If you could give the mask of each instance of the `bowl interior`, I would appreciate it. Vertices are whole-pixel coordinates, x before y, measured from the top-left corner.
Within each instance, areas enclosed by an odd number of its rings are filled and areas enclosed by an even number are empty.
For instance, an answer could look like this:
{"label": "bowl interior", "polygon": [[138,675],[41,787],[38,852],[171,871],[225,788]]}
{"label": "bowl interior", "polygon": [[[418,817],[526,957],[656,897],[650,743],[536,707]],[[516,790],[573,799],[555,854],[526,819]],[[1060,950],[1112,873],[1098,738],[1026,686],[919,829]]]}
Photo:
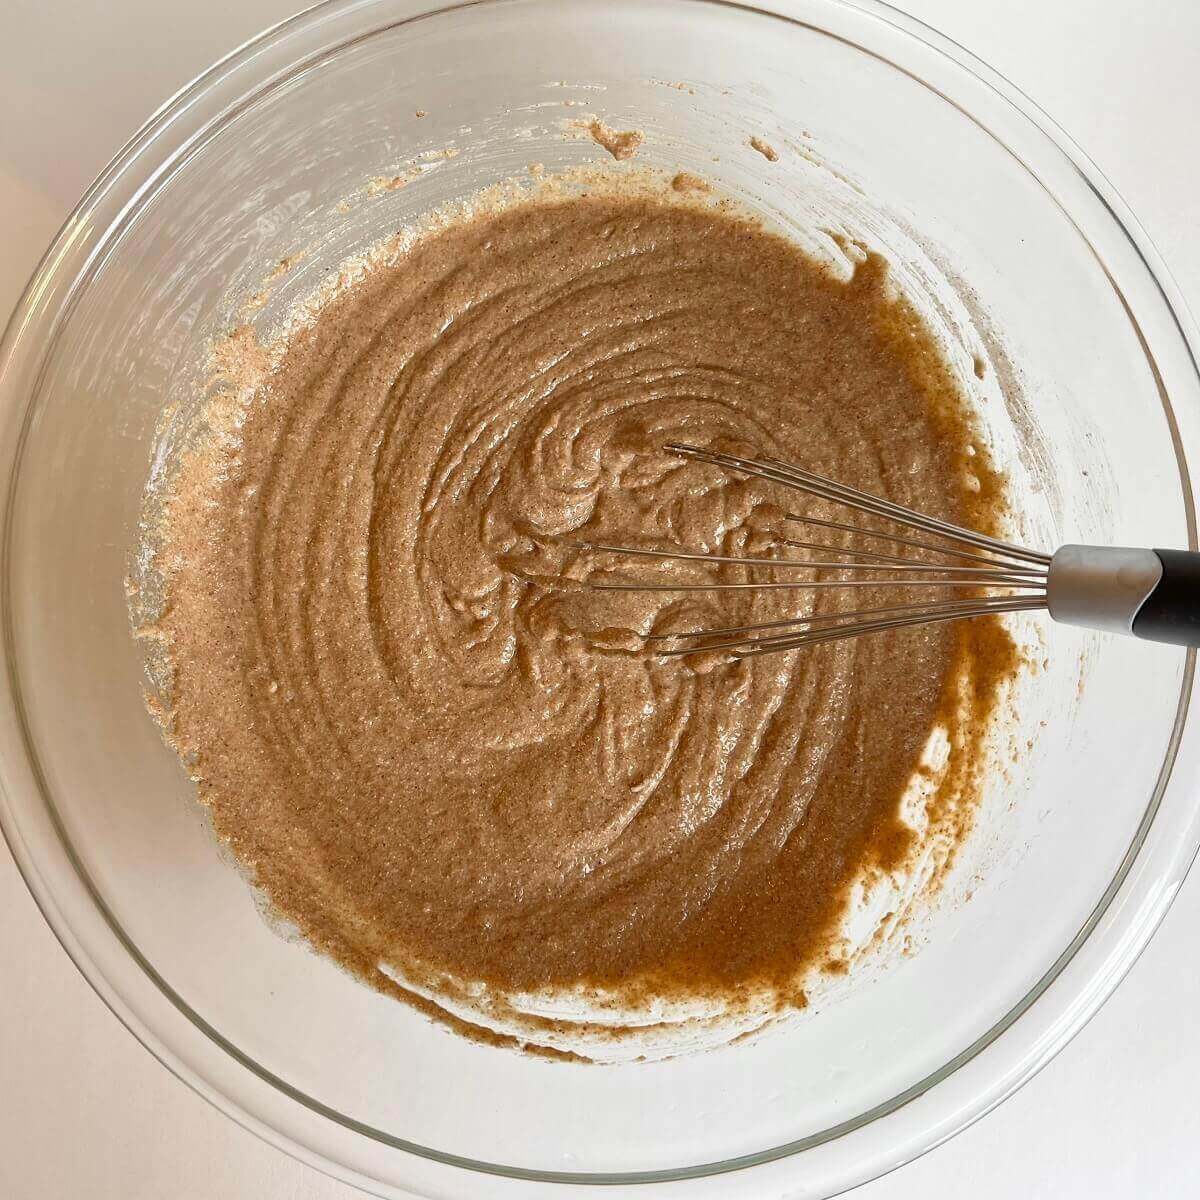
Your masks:
{"label": "bowl interior", "polygon": [[[976,338],[997,369],[980,396],[997,440],[1009,448],[1042,540],[1185,546],[1187,514],[1172,426],[1143,342],[1102,255],[1029,166],[982,124],[891,61],[816,27],[721,4],[513,1],[415,16],[410,5],[366,5],[363,36],[326,48],[246,93],[140,193],[86,266],[40,373],[12,495],[9,567],[13,670],[48,803],[106,912],[182,1006],[270,1076],[361,1132],[484,1162],[549,1173],[674,1171],[817,1141],[876,1114],[942,1071],[1021,1004],[1086,922],[1138,838],[1168,753],[1185,671],[1181,653],[1040,624],[1039,664],[1023,691],[1009,771],[996,777],[957,888],[974,898],[937,909],[921,952],[812,1017],[757,1042],[670,1062],[602,1068],[550,1063],[468,1043],[366,988],[267,925],[247,887],[216,846],[181,769],[143,709],[141,652],[129,635],[125,588],[157,428],[167,406],[192,403],[202,387],[207,340],[241,320],[237,309],[281,260],[294,259],[253,319],[268,329],[330,269],[428,208],[543,163],[548,170],[600,161],[603,151],[565,126],[584,113],[646,132],[643,163],[700,172],[776,221],[810,231],[821,186],[868,222],[880,204],[923,255],[952,274],[966,342]],[[422,174],[403,190],[368,186],[418,163]],[[777,146],[774,164],[748,148],[751,134]]]}

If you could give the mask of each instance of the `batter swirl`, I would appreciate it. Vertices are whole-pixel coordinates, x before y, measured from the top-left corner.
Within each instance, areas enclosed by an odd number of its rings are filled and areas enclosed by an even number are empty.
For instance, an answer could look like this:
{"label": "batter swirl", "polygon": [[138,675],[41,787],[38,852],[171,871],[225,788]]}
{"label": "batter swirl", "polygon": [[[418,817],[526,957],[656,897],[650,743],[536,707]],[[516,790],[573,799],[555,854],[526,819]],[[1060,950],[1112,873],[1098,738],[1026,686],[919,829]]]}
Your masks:
{"label": "batter swirl", "polygon": [[[291,341],[231,421],[209,412],[216,431],[184,457],[172,481],[160,550],[168,602],[159,626],[173,670],[170,730],[222,835],[277,909],[320,947],[382,987],[509,1013],[522,993],[594,988],[634,1009],[657,998],[770,996],[774,1005],[801,1004],[803,973],[823,960],[856,876],[900,863],[916,839],[899,806],[935,725],[947,728],[953,762],[968,765],[1011,657],[997,626],[927,627],[733,663],[657,658],[645,651],[642,634],[796,616],[815,604],[806,591],[595,593],[580,584],[599,577],[692,583],[749,578],[739,568],[618,560],[576,546],[579,540],[724,553],[769,553],[788,532],[780,490],[661,452],[673,440],[790,461],[953,520],[994,526],[1001,485],[972,441],[966,406],[922,328],[889,292],[886,263],[864,255],[849,283],[836,281],[787,241],[709,202],[596,195],[520,204],[442,228],[336,294]],[[554,1022],[524,1015],[522,1039]]]}

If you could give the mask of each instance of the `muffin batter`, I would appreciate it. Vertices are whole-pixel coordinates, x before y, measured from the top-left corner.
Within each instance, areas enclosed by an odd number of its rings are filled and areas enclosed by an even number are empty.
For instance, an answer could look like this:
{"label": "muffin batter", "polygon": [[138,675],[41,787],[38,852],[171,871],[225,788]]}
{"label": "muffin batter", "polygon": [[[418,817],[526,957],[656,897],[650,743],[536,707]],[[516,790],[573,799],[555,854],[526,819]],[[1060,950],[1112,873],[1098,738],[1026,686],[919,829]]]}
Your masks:
{"label": "muffin batter", "polygon": [[[951,763],[925,805],[928,828],[958,834],[969,820],[971,766],[1000,682],[1013,668],[1011,645],[994,622],[908,630],[734,662],[654,657],[644,634],[764,620],[852,603],[828,592],[594,592],[587,580],[708,581],[774,577],[692,563],[621,560],[579,547],[581,540],[720,553],[785,553],[786,511],[840,515],[770,485],[662,453],[671,440],[790,461],[953,520],[995,528],[1001,487],[972,434],[963,399],[923,329],[888,289],[886,263],[848,248],[860,260],[851,282],[839,282],[787,242],[695,191],[683,196],[597,194],[526,201],[444,226],[338,291],[272,360],[243,332],[225,350],[260,374],[241,402],[214,401],[203,435],[175,470],[160,535],[166,604],[156,628],[172,668],[168,729],[223,837],[277,910],[319,947],[376,984],[446,1015],[446,998],[590,991],[635,1007],[660,997],[769,998],[777,1008],[804,1004],[804,973],[825,963],[854,879],[904,862],[917,836],[899,808],[935,726],[946,729]],[[551,1021],[522,1017],[529,1041]],[[896,601],[883,590],[854,604]]]}

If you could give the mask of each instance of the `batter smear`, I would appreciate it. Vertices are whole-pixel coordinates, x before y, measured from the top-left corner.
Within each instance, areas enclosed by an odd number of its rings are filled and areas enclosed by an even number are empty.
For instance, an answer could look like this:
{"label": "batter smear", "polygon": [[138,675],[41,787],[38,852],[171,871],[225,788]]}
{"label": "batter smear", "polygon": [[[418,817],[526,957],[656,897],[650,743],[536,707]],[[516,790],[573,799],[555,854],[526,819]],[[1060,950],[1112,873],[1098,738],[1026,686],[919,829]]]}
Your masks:
{"label": "batter smear", "polygon": [[444,226],[335,294],[272,363],[247,335],[231,343],[262,375],[238,404],[219,398],[204,416],[211,430],[178,463],[159,536],[167,604],[155,628],[171,666],[169,730],[220,833],[281,915],[362,977],[443,1015],[472,1006],[522,1042],[553,1044],[554,1021],[518,1010],[520,993],[594,992],[633,1011],[655,999],[802,1006],[804,975],[824,963],[856,877],[902,864],[917,838],[899,808],[934,727],[945,728],[950,759],[925,807],[929,829],[956,837],[969,824],[970,773],[998,688],[1014,667],[1009,639],[993,622],[902,631],[736,662],[654,658],[643,634],[772,619],[843,604],[833,592],[590,592],[587,579],[696,582],[750,578],[689,563],[619,561],[574,545],[581,540],[736,554],[778,551],[787,511],[837,515],[771,486],[661,452],[671,440],[789,461],[952,520],[995,529],[1002,492],[948,370],[909,309],[888,295],[886,262],[870,255],[841,283],[780,237],[707,201],[597,194],[523,202]]}

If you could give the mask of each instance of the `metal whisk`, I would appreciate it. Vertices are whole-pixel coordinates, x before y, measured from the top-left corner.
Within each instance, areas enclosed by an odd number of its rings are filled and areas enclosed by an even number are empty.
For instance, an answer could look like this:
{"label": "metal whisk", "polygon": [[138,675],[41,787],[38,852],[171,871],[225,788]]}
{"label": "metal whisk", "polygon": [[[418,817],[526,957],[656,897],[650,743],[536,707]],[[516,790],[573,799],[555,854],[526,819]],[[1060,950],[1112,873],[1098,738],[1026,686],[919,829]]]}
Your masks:
{"label": "metal whisk", "polygon": [[819,554],[818,558],[753,557],[638,548],[587,542],[577,544],[592,551],[634,558],[737,565],[757,571],[836,572],[839,578],[688,583],[589,582],[591,589],[621,591],[714,592],[777,589],[822,591],[890,587],[930,592],[933,598],[720,628],[647,635],[660,655],[671,656],[723,650],[741,658],[894,629],[1001,613],[1046,609],[1055,621],[1179,645],[1200,646],[1200,552],[1064,544],[1053,555],[1012,544],[933,517],[774,459],[752,459],[671,443],[664,448],[677,455],[769,481],[889,523],[896,533],[808,515],[787,514],[783,519],[793,524],[834,530],[889,549],[847,548],[818,541],[782,539],[776,544]]}

